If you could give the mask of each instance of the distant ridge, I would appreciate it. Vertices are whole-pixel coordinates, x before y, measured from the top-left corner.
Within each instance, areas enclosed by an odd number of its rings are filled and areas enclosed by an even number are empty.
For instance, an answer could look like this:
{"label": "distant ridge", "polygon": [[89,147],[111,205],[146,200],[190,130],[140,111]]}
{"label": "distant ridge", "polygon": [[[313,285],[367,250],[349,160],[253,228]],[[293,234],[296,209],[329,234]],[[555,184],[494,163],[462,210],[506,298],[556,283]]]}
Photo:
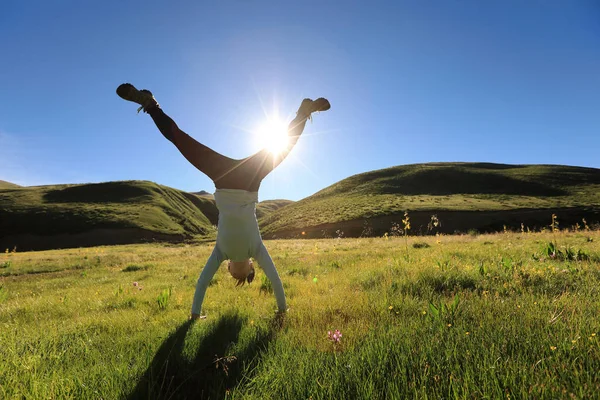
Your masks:
{"label": "distant ridge", "polygon": [[548,225],[552,212],[556,212],[564,225],[573,224],[585,217],[589,221],[597,221],[600,210],[600,170],[593,168],[553,165],[516,165],[485,163],[429,163],[398,166],[355,175],[340,181],[308,197],[266,216],[260,220],[263,235],[267,238],[336,236],[342,232],[346,236],[379,235],[389,231],[394,224],[400,224],[404,210],[412,216],[412,233],[425,232],[432,214],[444,214],[440,231],[449,233],[468,230],[491,231],[503,229],[504,225],[515,228],[522,223],[538,227]]}
{"label": "distant ridge", "polygon": [[214,199],[214,194],[203,190],[202,190],[198,192],[190,192],[193,194],[203,197],[211,199]]}
{"label": "distant ridge", "polygon": [[294,203],[294,201],[281,199],[276,199],[274,200],[266,200],[258,203],[256,209],[256,215],[259,220],[264,217],[284,207]]}

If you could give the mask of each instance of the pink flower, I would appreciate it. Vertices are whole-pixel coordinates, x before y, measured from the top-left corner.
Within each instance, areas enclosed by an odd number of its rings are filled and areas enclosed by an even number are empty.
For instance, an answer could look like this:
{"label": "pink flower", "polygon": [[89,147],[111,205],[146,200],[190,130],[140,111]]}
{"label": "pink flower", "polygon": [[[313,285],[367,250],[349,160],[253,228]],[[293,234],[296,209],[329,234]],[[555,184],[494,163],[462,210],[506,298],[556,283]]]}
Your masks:
{"label": "pink flower", "polygon": [[342,337],[342,335],[340,331],[339,330],[335,330],[335,332],[328,331],[328,339],[332,341],[335,344],[339,343]]}

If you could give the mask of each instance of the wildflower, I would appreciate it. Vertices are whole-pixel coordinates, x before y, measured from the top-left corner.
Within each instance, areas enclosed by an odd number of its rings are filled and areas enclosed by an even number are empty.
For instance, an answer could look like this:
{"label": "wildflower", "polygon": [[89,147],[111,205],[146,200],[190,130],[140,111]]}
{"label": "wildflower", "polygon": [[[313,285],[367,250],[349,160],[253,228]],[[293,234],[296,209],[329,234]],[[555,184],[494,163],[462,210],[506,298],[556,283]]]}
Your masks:
{"label": "wildflower", "polygon": [[552,232],[558,232],[559,230],[558,225],[559,227],[559,223],[557,220],[557,216],[554,214],[552,214],[552,222],[550,226],[552,228]]}
{"label": "wildflower", "polygon": [[409,218],[408,212],[405,211],[404,216],[405,217],[402,221],[404,226],[405,236],[407,232],[407,231],[411,229],[410,220],[410,216]]}
{"label": "wildflower", "polygon": [[340,331],[339,330],[335,330],[332,334],[332,331],[328,331],[328,339],[332,341],[335,344],[339,343],[341,339],[342,335]]}
{"label": "wildflower", "polygon": [[390,310],[394,309],[393,308],[393,306],[391,305],[387,308]]}
{"label": "wildflower", "polygon": [[422,314],[425,315],[428,313],[424,310],[423,312],[422,310]]}
{"label": "wildflower", "polygon": [[450,322],[448,325],[447,323],[447,327],[451,327],[452,325]]}
{"label": "wildflower", "polygon": [[133,286],[136,287],[138,286],[138,282],[133,282]]}
{"label": "wildflower", "polygon": [[470,335],[470,332],[467,331],[465,334],[468,335]]}
{"label": "wildflower", "polygon": [[550,348],[553,352],[554,351],[558,348],[555,346],[550,346]]}

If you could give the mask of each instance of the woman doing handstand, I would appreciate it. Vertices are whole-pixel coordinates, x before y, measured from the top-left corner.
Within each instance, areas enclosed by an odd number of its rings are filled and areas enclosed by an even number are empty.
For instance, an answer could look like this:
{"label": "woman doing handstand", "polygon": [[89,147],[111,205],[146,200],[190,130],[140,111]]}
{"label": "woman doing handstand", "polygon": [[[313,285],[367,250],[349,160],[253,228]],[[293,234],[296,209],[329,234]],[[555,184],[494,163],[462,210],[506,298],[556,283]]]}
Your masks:
{"label": "woman doing handstand", "polygon": [[126,83],[117,87],[117,94],[122,98],[140,105],[140,109],[149,114],[162,134],[173,143],[188,161],[212,180],[216,189],[214,196],[219,213],[217,238],[215,246],[198,280],[191,310],[191,318],[196,319],[200,316],[203,300],[209,283],[224,260],[229,260],[228,267],[229,272],[237,281],[237,285],[251,282],[254,277],[254,269],[251,258],[256,260],[272,283],[279,312],[286,312],[286,301],[282,284],[273,262],[262,241],[256,217],[255,208],[258,201],[258,191],[262,180],[287,156],[298,140],[312,112],[327,111],[331,106],[325,98],[303,100],[297,112],[297,117],[288,125],[288,146],[277,158],[265,148],[246,158],[238,160],[226,157],[198,142],[181,130],[173,120],[164,113],[150,91],[146,90],[137,90],[132,84]]}

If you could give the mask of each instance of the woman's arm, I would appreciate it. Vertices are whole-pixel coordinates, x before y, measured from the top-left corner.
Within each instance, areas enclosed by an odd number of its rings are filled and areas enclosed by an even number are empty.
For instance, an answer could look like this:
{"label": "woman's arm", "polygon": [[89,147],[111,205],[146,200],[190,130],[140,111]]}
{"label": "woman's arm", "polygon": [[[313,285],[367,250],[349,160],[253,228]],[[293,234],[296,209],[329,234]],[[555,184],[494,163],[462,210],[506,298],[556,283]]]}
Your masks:
{"label": "woman's arm", "polygon": [[285,312],[287,309],[286,304],[286,300],[282,283],[274,264],[263,242],[261,243],[253,256],[265,273],[267,277],[271,282],[276,299],[279,312]]}
{"label": "woman's arm", "polygon": [[205,293],[210,282],[223,261],[223,255],[216,245],[212,253],[205,265],[197,282],[196,290],[194,295],[191,312],[192,316],[192,320],[198,318],[200,314]]}

